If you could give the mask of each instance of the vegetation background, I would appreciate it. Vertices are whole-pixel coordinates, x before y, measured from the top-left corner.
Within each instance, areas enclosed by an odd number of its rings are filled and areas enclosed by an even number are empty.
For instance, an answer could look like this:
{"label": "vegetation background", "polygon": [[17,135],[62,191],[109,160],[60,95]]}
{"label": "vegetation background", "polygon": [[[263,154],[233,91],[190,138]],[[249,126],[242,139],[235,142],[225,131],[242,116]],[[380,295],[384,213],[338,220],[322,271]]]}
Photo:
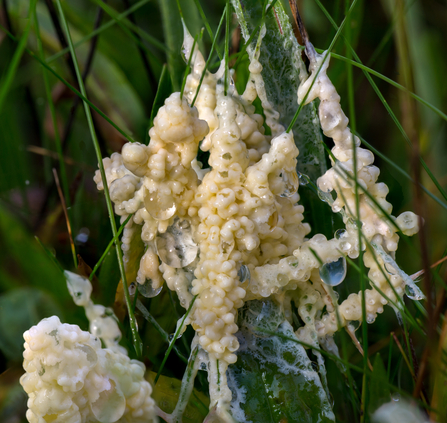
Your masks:
{"label": "vegetation background", "polygon": [[[75,270],[75,260],[85,275],[95,266],[113,237],[102,192],[98,193],[92,177],[98,164],[82,103],[64,81],[77,88],[71,57],[64,52],[65,38],[55,2],[48,0],[1,0],[0,31],[0,422],[8,423],[25,421],[26,397],[17,381],[21,374],[23,332],[43,318],[57,313],[62,321],[89,327],[82,310],[73,305],[61,273],[50,256],[54,256],[64,269]],[[425,217],[424,236],[401,240],[396,262],[410,275],[444,257],[447,245],[447,145],[446,141],[447,59],[445,43],[447,36],[447,2],[440,0],[385,0],[373,2],[358,0],[332,53],[352,59],[351,45],[364,64],[376,72],[372,77],[381,95],[371,85],[360,68],[333,56],[329,74],[342,99],[342,106],[359,134],[378,151],[375,164],[381,169],[380,179],[390,187],[389,201],[394,205],[393,216],[410,209]],[[180,89],[185,65],[179,53],[183,36],[176,0],[78,0],[62,2],[64,13],[69,22],[90,101],[121,129],[122,134],[95,111],[92,118],[103,157],[120,150],[126,139],[122,133],[145,143],[153,115],[171,91]],[[426,363],[422,389],[416,388],[416,402],[429,410],[439,408],[438,421],[447,421],[446,359],[438,352],[447,345],[444,297],[445,269],[438,265],[422,285],[431,288],[431,301],[418,304],[406,299],[408,310],[423,331],[408,323],[403,330],[390,306],[368,329],[368,354],[375,367],[362,391],[363,373],[352,372],[351,391],[334,363],[327,359],[328,378],[338,422],[367,421],[372,410],[387,400],[413,396],[420,368]],[[311,41],[316,48],[327,49],[336,32],[324,10],[339,26],[351,4],[349,0],[303,0],[297,2]],[[123,343],[135,357],[122,295],[115,295],[120,277],[114,246],[110,248],[93,280],[95,301],[113,307],[122,321]],[[155,393],[161,407],[172,411],[185,365],[176,354],[170,355]],[[144,347],[143,362],[156,373],[159,369],[168,345],[152,323],[137,315]],[[143,302],[167,335],[173,332],[182,308],[165,288],[159,297]],[[206,377],[199,378],[185,421],[198,422],[206,415]],[[187,26],[194,36],[205,24],[196,0],[180,0]],[[226,4],[224,0],[199,2],[213,34]],[[361,366],[363,358],[344,332],[336,336],[344,361]],[[346,282],[338,289],[341,298],[359,290],[358,274],[351,267]],[[57,172],[68,211],[75,251],[79,258],[75,259],[53,170]],[[231,26],[231,54],[238,54],[242,47],[235,20]],[[241,59],[236,74],[236,86],[242,86],[248,62]],[[424,105],[396,87],[393,80],[429,103]],[[208,54],[212,40],[205,29],[200,46]],[[368,412],[361,416],[362,393],[368,392]],[[188,356],[188,342],[177,341],[179,353]],[[35,4],[39,28],[30,10]],[[223,52],[224,33],[217,40]],[[425,191],[415,189],[419,180]],[[37,60],[46,61],[47,71]],[[341,223],[334,219],[333,231]],[[183,339],[191,340],[192,330]],[[434,389],[439,384],[445,391]]]}

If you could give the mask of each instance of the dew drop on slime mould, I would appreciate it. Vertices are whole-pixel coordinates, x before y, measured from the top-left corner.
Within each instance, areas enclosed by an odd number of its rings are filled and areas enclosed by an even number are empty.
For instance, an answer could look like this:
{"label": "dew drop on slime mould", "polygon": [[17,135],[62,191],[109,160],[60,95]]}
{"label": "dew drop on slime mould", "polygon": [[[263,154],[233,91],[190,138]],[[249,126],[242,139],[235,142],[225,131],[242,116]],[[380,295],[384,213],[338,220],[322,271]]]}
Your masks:
{"label": "dew drop on slime mould", "polygon": [[174,268],[182,268],[192,263],[198,255],[198,245],[193,241],[191,228],[189,222],[181,220],[177,218],[172,225],[167,228],[166,232],[158,234],[155,241],[156,242],[157,252],[162,262]]}
{"label": "dew drop on slime mould", "polygon": [[147,298],[152,298],[158,295],[161,291],[163,287],[163,286],[158,287],[160,288],[153,288],[152,280],[145,280],[147,281],[143,284],[137,284],[139,293],[143,296]]}
{"label": "dew drop on slime mould", "polygon": [[338,229],[335,233],[335,238],[337,239],[341,239],[347,236],[348,234],[348,232],[344,229]]}
{"label": "dew drop on slime mould", "polygon": [[165,220],[171,218],[175,214],[176,210],[175,203],[171,195],[162,194],[157,191],[151,193],[146,187],[144,190],[144,203],[145,207],[148,212],[154,219],[159,220]]}
{"label": "dew drop on slime mould", "polygon": [[296,193],[298,189],[299,184],[298,180],[298,176],[296,172],[292,172],[284,171],[282,173],[282,178],[284,185],[284,191],[279,195],[282,197],[290,197]]}
{"label": "dew drop on slime mould", "polygon": [[251,276],[249,268],[245,265],[243,264],[238,271],[237,275],[241,283],[245,283],[246,281],[250,282]]}
{"label": "dew drop on slime mould", "polygon": [[416,286],[416,290],[413,286],[409,285],[406,285],[405,289],[405,293],[409,299],[416,300],[418,301],[423,299],[425,297],[419,292],[418,291]]}
{"label": "dew drop on slime mould", "polygon": [[309,176],[300,172],[297,171],[297,175],[299,180],[299,185],[303,186],[308,185],[308,184],[310,180]]}
{"label": "dew drop on slime mould", "polygon": [[336,286],[340,284],[345,279],[347,271],[346,259],[344,257],[340,257],[339,259],[333,262],[325,263],[320,267],[319,274],[321,278],[324,283],[330,286]]}

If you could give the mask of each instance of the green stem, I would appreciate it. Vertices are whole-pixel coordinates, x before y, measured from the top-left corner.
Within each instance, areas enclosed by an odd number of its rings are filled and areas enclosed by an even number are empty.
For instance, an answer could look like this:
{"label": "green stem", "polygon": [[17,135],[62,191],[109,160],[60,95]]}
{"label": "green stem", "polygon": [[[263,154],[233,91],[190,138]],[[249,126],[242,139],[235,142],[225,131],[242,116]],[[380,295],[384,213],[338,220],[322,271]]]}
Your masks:
{"label": "green stem", "polygon": [[25,27],[25,30],[20,38],[18,46],[15,51],[5,75],[3,79],[0,84],[0,113],[2,108],[2,107],[11,86],[22,56],[24,51],[25,51],[32,20],[31,17],[35,12],[37,0],[31,0],[30,5],[28,12],[28,21]]}
{"label": "green stem", "polygon": [[[115,220],[113,207],[108,188],[106,176],[99,144],[94,126],[93,119],[88,103],[84,101],[84,107],[87,120],[101,175],[104,187],[104,192],[113,236],[117,237],[117,230]],[[116,248],[119,265],[130,322],[134,348],[138,357],[142,356],[142,343],[138,331],[135,317],[133,312],[126,276],[121,248]],[[74,64],[78,83],[83,97],[87,99],[87,94],[78,63],[73,43],[67,21],[61,5],[61,0],[56,0],[58,10],[64,30],[66,34],[70,51]]]}

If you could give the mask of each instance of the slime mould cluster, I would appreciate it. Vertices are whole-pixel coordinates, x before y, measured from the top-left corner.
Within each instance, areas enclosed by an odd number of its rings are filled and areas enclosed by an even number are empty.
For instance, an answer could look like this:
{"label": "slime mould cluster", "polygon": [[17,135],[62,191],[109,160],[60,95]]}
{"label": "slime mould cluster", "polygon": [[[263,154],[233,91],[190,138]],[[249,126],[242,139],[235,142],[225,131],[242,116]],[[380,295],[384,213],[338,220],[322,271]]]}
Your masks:
{"label": "slime mould cluster", "polygon": [[[43,320],[24,333],[25,344],[24,363],[25,374],[21,377],[20,382],[29,397],[28,402],[27,420],[31,423],[76,423],[101,422],[140,423],[157,422],[155,403],[151,397],[152,387],[144,378],[146,368],[143,363],[129,358],[125,349],[118,344],[121,334],[112,311],[101,305],[96,305],[89,299],[93,288],[87,279],[70,272],[65,272],[68,288],[76,304],[84,307],[90,323],[90,332],[83,331],[76,325],[62,324],[56,315]],[[107,347],[101,348],[101,339]]]}
{"label": "slime mould cluster", "polygon": [[[121,153],[104,160],[108,184],[116,212],[124,220],[133,214],[124,231],[123,248],[128,272],[135,263],[135,252],[131,245],[142,240],[145,246],[136,280],[148,295],[156,295],[165,280],[169,289],[176,291],[183,306],[187,309],[195,296],[195,302],[186,320],[196,331],[196,341],[206,353],[209,361],[218,364],[209,374],[211,405],[229,403],[232,395],[225,382],[227,366],[236,361],[237,341],[237,311],[246,301],[274,296],[283,304],[287,316],[291,318],[291,301],[295,303],[304,324],[297,332],[298,339],[312,345],[334,334],[339,328],[362,320],[361,294],[353,293],[338,306],[331,287],[342,282],[346,274],[346,257],[357,258],[361,249],[372,287],[365,292],[367,320],[370,324],[389,302],[396,304],[397,297],[404,294],[406,286],[417,297],[422,298],[420,290],[396,265],[393,258],[398,244],[397,229],[410,236],[418,231],[418,219],[412,212],[405,212],[393,221],[387,221],[382,211],[391,214],[392,206],[386,200],[388,187],[378,181],[379,169],[373,165],[374,157],[370,151],[359,147],[360,141],[348,128],[348,121],[340,106],[340,98],[326,73],[329,55],[316,53],[310,65],[310,74],[298,89],[298,101],[307,103],[319,98],[319,115],[323,133],[334,140],[332,167],[317,181],[321,198],[329,203],[333,211],[342,213],[346,229],[339,230],[331,240],[320,234],[306,239],[311,227],[303,221],[303,208],[299,203],[299,180],[296,170],[298,151],[291,132],[286,132],[279,122],[279,115],[268,103],[261,74],[262,66],[252,55],[249,81],[243,94],[239,94],[231,82],[227,94],[224,89],[224,62],[215,74],[206,72],[197,94],[206,63],[200,52],[194,49],[191,35],[185,33],[184,52],[187,61],[191,56],[192,69],[183,93],[173,93],[159,111],[150,134],[151,140],[148,146],[137,143],[126,143]],[[253,102],[258,96],[261,100],[272,135],[265,135],[263,117],[255,113]],[[196,158],[199,147],[209,153],[209,168],[203,170]],[[95,179],[100,190],[104,185],[98,170]],[[357,215],[356,189],[359,203]],[[363,235],[359,239],[359,223]],[[189,106],[197,95],[194,107]]]}
{"label": "slime mould cluster", "polygon": [[[332,240],[319,233],[308,240],[310,225],[302,221],[304,209],[299,203],[299,178],[296,170],[298,151],[291,132],[286,132],[279,122],[279,115],[268,102],[261,73],[263,67],[251,51],[250,76],[245,91],[240,95],[231,80],[225,84],[225,63],[213,74],[205,70],[205,60],[194,44],[191,36],[185,30],[184,55],[193,64],[183,93],[173,93],[160,109],[151,128],[149,145],[130,143],[103,161],[107,181],[103,181],[98,170],[94,178],[100,191],[107,184],[116,212],[123,222],[131,215],[123,231],[122,246],[128,282],[135,282],[141,294],[150,297],[157,295],[165,282],[169,290],[176,291],[182,307],[191,309],[185,320],[197,332],[193,344],[201,349],[198,358],[206,363],[210,385],[211,408],[226,419],[232,395],[225,378],[228,366],[236,362],[239,343],[236,336],[238,311],[246,301],[273,297],[282,305],[287,319],[291,320],[293,301],[304,324],[295,332],[299,340],[311,345],[331,345],[333,334],[340,328],[362,321],[362,295],[353,293],[339,305],[332,287],[341,283],[346,275],[346,257],[357,258],[361,250],[371,286],[365,293],[366,321],[371,324],[387,302],[396,305],[405,292],[413,298],[422,299],[422,292],[394,261],[399,239],[397,230],[409,236],[418,231],[418,218],[410,211],[388,221],[392,206],[386,200],[388,186],[377,181],[380,170],[373,165],[374,155],[360,146],[359,139],[350,132],[347,119],[340,106],[340,98],[326,73],[329,62],[329,54],[315,55],[310,60],[310,75],[302,81],[298,91],[298,102],[306,104],[318,98],[321,127],[325,135],[333,139],[332,167],[316,181],[321,199],[329,203],[334,213],[341,213],[346,228],[338,231]],[[99,386],[96,396],[87,396],[91,408],[77,402],[77,394],[46,369],[50,381],[72,407],[76,404],[81,414],[95,413],[98,395],[118,396],[127,413],[133,413],[133,390],[127,390],[129,381],[111,377],[110,354],[119,354],[118,361],[135,377],[130,386],[141,384],[150,417],[150,389],[141,380],[140,367],[119,350],[115,339],[106,344],[110,351],[100,349],[97,338],[51,318],[26,332],[25,375],[21,380],[31,399],[30,410],[35,410],[40,385],[31,381],[41,370],[34,362],[39,341],[43,347],[83,351],[83,377],[85,388]],[[259,96],[272,135],[265,135],[264,118],[255,112],[253,102]],[[198,149],[209,152],[209,168],[204,169],[197,159]],[[95,307],[87,299],[84,305],[91,322],[95,322]],[[67,347],[56,344],[62,334],[70,339]],[[103,338],[92,323],[91,332]],[[38,421],[30,411],[30,422]]]}

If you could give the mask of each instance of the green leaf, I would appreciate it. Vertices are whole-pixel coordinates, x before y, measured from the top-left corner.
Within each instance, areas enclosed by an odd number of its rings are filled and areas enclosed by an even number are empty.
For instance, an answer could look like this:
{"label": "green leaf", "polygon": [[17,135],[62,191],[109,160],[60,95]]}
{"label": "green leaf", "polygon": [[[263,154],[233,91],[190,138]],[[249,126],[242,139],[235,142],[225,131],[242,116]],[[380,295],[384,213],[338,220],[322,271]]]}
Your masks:
{"label": "green leaf", "polygon": [[16,287],[22,285],[31,285],[45,290],[56,296],[61,304],[65,302],[72,305],[72,299],[67,290],[65,280],[61,272],[47,255],[46,253],[36,241],[13,216],[0,207],[0,249],[7,254],[0,255],[0,289],[7,289]]}
{"label": "green leaf", "polygon": [[[152,397],[163,411],[167,413],[172,413],[176,405],[180,394],[182,382],[176,378],[172,378],[161,375],[153,391]],[[209,398],[198,390],[194,389],[187,406],[184,412],[182,421],[185,423],[193,423],[202,422],[208,412]],[[149,372],[148,377],[152,383],[156,376],[156,372]]]}
{"label": "green leaf", "polygon": [[162,17],[165,40],[168,50],[168,55],[167,59],[169,72],[172,78],[172,82],[175,90],[179,91],[182,83],[182,79],[185,67],[185,64],[180,54],[181,49],[183,42],[183,29],[180,18],[179,5],[180,5],[184,20],[189,30],[193,34],[200,32],[201,21],[199,14],[193,0],[159,0],[159,5]]}
{"label": "green leaf", "polygon": [[[231,407],[233,417],[238,421],[262,423],[277,423],[281,421],[306,423],[336,421],[331,406],[319,377],[306,353],[304,347],[291,340],[296,338],[292,327],[285,319],[280,307],[270,300],[248,302],[240,312],[238,339],[240,343],[237,362],[229,367],[228,380],[233,396]],[[266,336],[265,331],[274,331],[291,339],[270,335]]]}
{"label": "green leaf", "polygon": [[375,357],[372,375],[369,384],[370,384],[369,391],[370,394],[368,411],[372,413],[376,410],[383,404],[389,402],[391,397],[387,373],[382,360],[379,353]]}
{"label": "green leaf", "polygon": [[2,352],[8,359],[20,361],[22,359],[23,345],[23,333],[44,318],[54,315],[62,316],[62,311],[51,296],[36,288],[20,288],[8,292],[0,297],[0,348]]}
{"label": "green leaf", "polygon": [[[288,16],[279,0],[265,18],[266,32],[261,44],[259,60],[263,67],[262,74],[268,99],[274,109],[280,113],[280,122],[287,128],[291,122],[298,107],[297,98],[297,91],[302,79],[307,78],[307,72],[301,56],[301,49],[297,42]],[[327,169],[322,137],[315,101],[303,107],[292,129],[294,136],[295,142],[300,152],[298,159],[297,170],[309,176],[310,180],[315,183],[318,177],[322,175]],[[312,229],[316,232],[332,237],[332,213],[320,200],[315,192],[305,187],[301,194],[301,202],[304,206],[307,214],[306,220],[313,223]],[[262,22],[263,3],[256,0],[248,0],[243,2],[243,8],[241,0],[232,0],[244,39],[247,41],[258,24]],[[255,48],[257,41],[257,35],[251,43],[251,47]]]}

